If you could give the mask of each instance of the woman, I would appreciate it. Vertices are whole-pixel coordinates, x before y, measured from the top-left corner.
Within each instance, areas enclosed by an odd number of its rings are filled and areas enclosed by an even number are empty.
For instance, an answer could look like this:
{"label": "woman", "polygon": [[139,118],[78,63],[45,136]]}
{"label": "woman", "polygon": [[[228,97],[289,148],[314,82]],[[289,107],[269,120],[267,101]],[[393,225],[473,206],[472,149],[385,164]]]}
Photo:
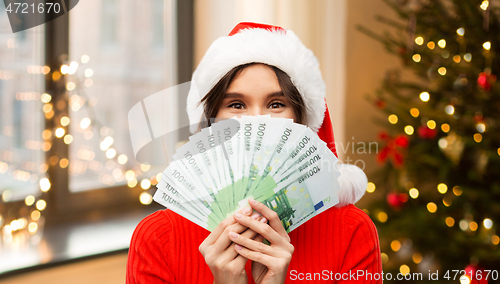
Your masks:
{"label": "woman", "polygon": [[[352,167],[341,167],[339,205],[320,214],[293,231],[287,234],[276,214],[262,203],[250,202],[251,208],[245,208],[225,220],[211,233],[167,209],[154,213],[143,220],[137,227],[131,242],[127,267],[127,283],[286,283],[298,280],[311,281],[380,283],[382,271],[377,231],[373,223],[365,213],[352,205],[363,195],[366,185],[366,177],[359,169],[347,171]],[[289,118],[311,127],[336,155],[332,129],[325,101],[325,88],[317,60],[292,32],[273,26],[251,23],[239,23],[227,37],[220,38],[214,42],[194,73],[191,87],[188,97],[188,114],[195,131],[203,120],[210,124],[211,118],[227,118],[244,115],[266,115]],[[262,244],[266,238],[272,245]]]}

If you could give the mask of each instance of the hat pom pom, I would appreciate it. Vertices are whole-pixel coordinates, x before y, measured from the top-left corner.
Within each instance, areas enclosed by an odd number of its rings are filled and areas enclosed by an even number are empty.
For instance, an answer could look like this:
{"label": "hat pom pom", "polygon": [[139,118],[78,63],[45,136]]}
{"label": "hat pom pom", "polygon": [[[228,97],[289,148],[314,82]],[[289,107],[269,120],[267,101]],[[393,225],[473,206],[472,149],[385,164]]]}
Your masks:
{"label": "hat pom pom", "polygon": [[338,179],[340,187],[338,192],[339,202],[336,206],[341,207],[351,204],[353,204],[360,200],[365,193],[368,182],[367,178],[364,172],[358,167],[354,165],[346,164],[338,164],[337,166],[341,174]]}

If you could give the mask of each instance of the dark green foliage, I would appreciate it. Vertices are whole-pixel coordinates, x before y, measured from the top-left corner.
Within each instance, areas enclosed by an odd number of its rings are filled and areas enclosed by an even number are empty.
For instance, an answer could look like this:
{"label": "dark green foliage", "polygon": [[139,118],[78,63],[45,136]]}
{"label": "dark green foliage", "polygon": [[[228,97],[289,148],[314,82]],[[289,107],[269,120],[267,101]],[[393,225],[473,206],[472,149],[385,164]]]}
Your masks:
{"label": "dark green foliage", "polygon": [[[490,1],[490,10],[486,12],[480,8],[482,1],[474,0],[391,0],[383,0],[400,16],[398,20],[377,16],[378,21],[387,24],[389,32],[375,32],[365,27],[358,29],[383,44],[387,51],[402,59],[404,72],[390,70],[380,88],[371,98],[375,102],[384,102],[381,110],[388,115],[395,114],[399,121],[395,124],[384,121],[388,134],[394,137],[403,134],[409,139],[409,146],[402,151],[405,157],[403,166],[394,166],[389,158],[373,178],[378,191],[382,191],[385,196],[391,193],[409,193],[410,188],[417,188],[420,193],[417,199],[410,198],[402,206],[390,206],[386,200],[375,201],[368,209],[378,229],[381,240],[382,252],[389,256],[389,261],[384,264],[384,272],[398,273],[401,265],[407,264],[412,272],[423,272],[424,280],[428,274],[428,269],[441,271],[463,269],[469,264],[478,264],[485,269],[500,269],[500,246],[492,243],[492,236],[500,234],[500,82],[494,82],[494,75],[500,75],[500,24],[497,7],[500,1]],[[425,127],[430,119],[436,122],[435,137],[424,137],[419,134],[419,128]],[[489,89],[477,82],[482,73],[491,74]],[[460,221],[469,223],[477,222],[478,230],[460,229]],[[391,251],[390,245],[393,240],[399,240],[403,245],[398,252]],[[413,263],[412,256],[416,252],[425,257],[420,264]],[[493,219],[493,227],[487,230],[482,223],[485,218]],[[420,92],[428,92],[431,98],[427,103],[419,99]],[[438,192],[437,185],[441,183],[447,184],[448,191],[443,194]],[[437,204],[437,211],[431,214],[426,207],[429,202]],[[387,222],[379,222],[378,212],[385,212],[388,216]],[[415,129],[413,135],[406,135],[404,129],[409,124]],[[451,115],[446,113],[444,108],[449,105],[453,106],[455,112]],[[414,38],[421,36],[425,39],[423,45],[416,44]],[[412,108],[419,109],[419,116],[414,117],[409,113]],[[491,44],[491,50],[485,50],[482,44],[488,40]],[[450,228],[445,222],[448,217],[453,218],[454,224]],[[437,46],[440,39],[447,41],[444,48]],[[446,68],[446,75],[440,75],[437,70],[442,67]],[[415,18],[414,35],[408,33]],[[450,131],[445,131],[440,127],[444,124],[450,125]],[[458,28],[464,28],[464,37],[457,34]],[[418,53],[422,59],[418,62],[411,58]],[[478,124],[485,124],[486,130],[481,133]],[[432,50],[426,45],[431,41],[436,44]],[[450,283],[440,275],[438,282]],[[418,2],[422,5],[409,6],[409,2]],[[465,54],[472,56],[470,62],[464,59]],[[448,139],[448,146],[442,148],[446,143],[439,139]],[[463,151],[451,147],[463,145]],[[489,19],[485,20],[485,12],[489,14]],[[451,156],[456,156],[455,162]]]}

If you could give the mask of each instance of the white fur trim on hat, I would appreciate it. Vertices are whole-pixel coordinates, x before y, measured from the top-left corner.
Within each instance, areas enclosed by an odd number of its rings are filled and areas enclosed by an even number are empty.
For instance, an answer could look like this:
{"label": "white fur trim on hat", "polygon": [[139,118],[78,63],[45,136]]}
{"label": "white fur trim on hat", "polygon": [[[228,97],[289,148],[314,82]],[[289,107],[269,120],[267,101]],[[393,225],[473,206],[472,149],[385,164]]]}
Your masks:
{"label": "white fur trim on hat", "polygon": [[291,30],[284,31],[276,30],[270,31],[265,29],[256,28],[242,30],[236,34],[219,38],[211,45],[192,76],[191,86],[187,100],[187,109],[192,133],[196,131],[204,113],[204,107],[199,101],[214,87],[219,80],[233,68],[243,64],[255,62],[275,66],[290,76],[292,82],[301,94],[306,107],[307,126],[316,132],[322,124],[326,108],[325,103],[325,84],[322,78],[318,60],[311,50],[307,49]]}
{"label": "white fur trim on hat", "polygon": [[338,164],[337,166],[341,174],[338,179],[340,187],[338,193],[339,203],[335,206],[342,207],[350,204],[354,204],[361,199],[365,193],[368,181],[366,176],[364,172],[358,167],[354,165],[348,164]]}

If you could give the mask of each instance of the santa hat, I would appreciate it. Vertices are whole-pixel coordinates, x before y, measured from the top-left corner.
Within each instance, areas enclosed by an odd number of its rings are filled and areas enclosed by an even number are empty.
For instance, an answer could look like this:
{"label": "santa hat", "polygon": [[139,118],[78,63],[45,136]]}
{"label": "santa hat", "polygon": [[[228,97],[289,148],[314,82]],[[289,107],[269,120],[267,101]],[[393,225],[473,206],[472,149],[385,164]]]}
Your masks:
{"label": "santa hat", "polygon": [[[306,107],[307,126],[317,133],[320,138],[325,142],[335,155],[337,156],[332,127],[325,99],[326,88],[319,67],[319,63],[312,51],[305,47],[298,37],[290,30],[285,30],[280,27],[256,23],[244,22],[238,24],[227,36],[218,38],[209,48],[193,74],[187,100],[187,112],[189,117],[192,133],[198,129],[198,124],[203,120],[204,106],[200,101],[219,81],[226,74],[235,67],[243,64],[255,62],[275,66],[287,74],[301,95]],[[340,186],[339,195],[339,206],[356,203],[363,195],[366,189],[367,179],[363,171],[354,165],[338,165],[341,172],[339,179]]]}

